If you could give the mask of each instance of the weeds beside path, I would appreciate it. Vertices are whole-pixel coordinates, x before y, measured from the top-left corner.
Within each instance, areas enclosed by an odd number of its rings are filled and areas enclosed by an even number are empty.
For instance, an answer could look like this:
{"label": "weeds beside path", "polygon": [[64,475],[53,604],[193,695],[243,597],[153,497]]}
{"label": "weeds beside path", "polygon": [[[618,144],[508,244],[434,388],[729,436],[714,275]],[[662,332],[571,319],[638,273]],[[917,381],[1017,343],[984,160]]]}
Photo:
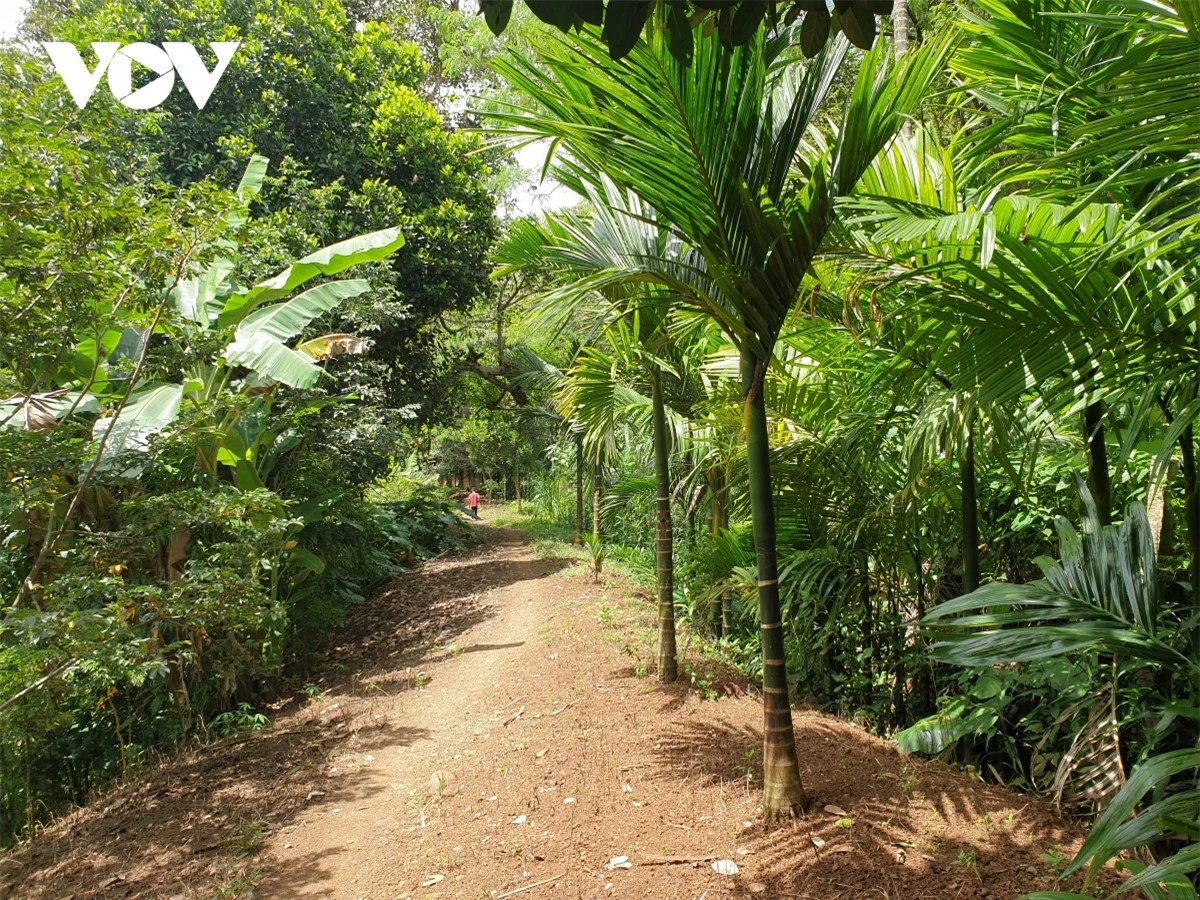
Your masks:
{"label": "weeds beside path", "polygon": [[[1051,887],[1056,861],[1072,852],[1079,833],[1027,798],[974,781],[943,766],[907,759],[889,744],[828,716],[801,712],[796,719],[803,771],[815,811],[790,826],[764,833],[756,819],[761,712],[754,692],[731,690],[725,697],[653,680],[653,609],[607,575],[598,585],[568,560],[536,555],[521,531],[478,523],[479,547],[468,554],[437,560],[386,588],[358,609],[338,637],[314,697],[285,703],[268,731],[192,752],[67,818],[1,863],[0,897],[291,898],[501,897],[527,887],[521,897],[713,898],[729,892],[767,897],[1009,898],[1030,889]],[[733,860],[739,874],[719,876],[710,863]],[[632,868],[604,866],[624,855]]]}

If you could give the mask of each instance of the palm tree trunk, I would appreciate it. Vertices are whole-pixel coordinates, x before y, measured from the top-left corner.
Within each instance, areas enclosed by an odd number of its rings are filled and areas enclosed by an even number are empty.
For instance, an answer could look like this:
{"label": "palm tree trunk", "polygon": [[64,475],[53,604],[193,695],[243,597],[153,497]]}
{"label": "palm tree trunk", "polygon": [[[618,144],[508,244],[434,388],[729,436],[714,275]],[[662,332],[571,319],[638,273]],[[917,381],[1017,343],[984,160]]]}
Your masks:
{"label": "palm tree trunk", "polygon": [[[908,51],[908,23],[907,0],[894,0],[891,17],[894,35],[894,47],[895,57],[898,62]],[[905,140],[912,140],[912,129],[911,122],[906,118],[902,126],[901,131]]]}
{"label": "palm tree trunk", "polygon": [[602,561],[598,551],[602,538],[602,518],[601,514],[603,483],[603,466],[602,462],[596,462],[594,468],[592,537],[593,541],[593,577],[598,583],[602,565]]}
{"label": "palm tree trunk", "polygon": [[[707,475],[710,492],[712,497],[711,506],[710,532],[713,537],[717,536],[723,526],[723,520],[725,515],[724,486],[721,468],[710,469]],[[725,632],[724,608],[724,594],[720,601],[713,604],[712,627],[714,637],[721,638]]]}
{"label": "palm tree trunk", "polygon": [[1184,430],[1180,438],[1180,443],[1185,490],[1185,523],[1190,557],[1189,574],[1196,602],[1200,605],[1200,486],[1198,482],[1195,448],[1195,440],[1193,427],[1190,423]]}
{"label": "palm tree trunk", "polygon": [[1101,524],[1111,524],[1112,504],[1111,487],[1105,439],[1105,431],[1103,423],[1104,407],[1102,401],[1089,404],[1085,409],[1084,418],[1085,441],[1087,441],[1089,462],[1088,485],[1096,504]]}
{"label": "palm tree trunk", "polygon": [[[732,635],[732,602],[733,594],[728,585],[721,595],[721,623],[723,635]],[[728,482],[726,469],[719,469],[718,474],[722,487],[722,493],[719,522],[719,527],[726,530],[729,526],[729,506],[724,491]]]}
{"label": "palm tree trunk", "polygon": [[806,799],[800,776],[790,703],[778,583],[776,534],[765,401],[763,390],[766,362],[744,347],[741,352],[741,378],[753,529],[757,563],[757,576],[764,677],[764,811],[768,819],[794,815],[805,807]]}
{"label": "palm tree trunk", "polygon": [[670,502],[669,448],[665,407],[658,373],[651,373],[652,397],[652,423],[656,493],[656,548],[659,630],[659,648],[658,675],[661,682],[674,682],[678,676],[673,597],[673,531]]}
{"label": "palm tree trunk", "polygon": [[581,431],[575,435],[576,449],[576,463],[575,482],[576,504],[575,545],[583,546],[584,515],[583,492],[583,470],[584,466],[583,447],[583,435]]}
{"label": "palm tree trunk", "polygon": [[978,511],[974,443],[974,422],[973,417],[967,424],[966,444],[961,469],[962,494],[963,542],[964,576],[963,581],[963,594],[969,593],[979,588],[980,572]]}

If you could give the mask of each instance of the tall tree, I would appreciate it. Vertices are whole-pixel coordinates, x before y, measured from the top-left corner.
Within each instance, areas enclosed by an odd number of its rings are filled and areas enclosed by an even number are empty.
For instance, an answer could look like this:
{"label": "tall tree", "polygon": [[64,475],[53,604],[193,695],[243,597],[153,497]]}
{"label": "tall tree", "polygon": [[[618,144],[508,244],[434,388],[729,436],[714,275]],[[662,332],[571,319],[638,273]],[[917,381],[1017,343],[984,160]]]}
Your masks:
{"label": "tall tree", "polygon": [[678,291],[683,301],[718,321],[738,347],[742,357],[742,398],[750,471],[764,670],[764,809],[769,817],[793,812],[805,806],[792,724],[780,609],[773,500],[763,382],[778,333],[832,221],[834,199],[853,190],[864,169],[914,108],[940,65],[940,53],[911,54],[895,72],[888,72],[888,52],[866,53],[842,123],[831,143],[804,141],[846,53],[845,41],[835,41],[804,65],[788,49],[800,33],[791,30],[769,40],[756,36],[730,54],[714,35],[697,39],[689,66],[674,59],[662,35],[637,44],[623,63],[614,63],[593,33],[586,32],[543,41],[536,60],[516,54],[496,63],[511,85],[533,101],[523,108],[495,116],[513,135],[561,141],[581,179],[595,181],[601,173],[642,197],[702,260],[707,282],[703,290],[681,278],[680,267],[659,260],[629,259],[627,267]]}
{"label": "tall tree", "polygon": [[[297,0],[272,6],[270,15],[241,0],[206,0],[197,4],[131,0],[77,0],[69,4],[32,0],[27,30],[36,39],[73,40],[82,47],[102,33],[106,40],[175,40],[206,46],[208,41],[239,40],[241,45],[204,109],[199,111],[186,91],[175,89],[158,112],[132,121],[129,137],[136,151],[155,161],[155,174],[175,185],[191,184],[211,175],[233,182],[252,152],[268,156],[278,177],[268,177],[254,212],[259,233],[245,264],[269,272],[282,262],[350,234],[399,226],[410,239],[405,247],[371,276],[375,287],[332,314],[332,330],[361,333],[370,337],[366,353],[329,362],[342,393],[354,393],[377,409],[370,417],[330,409],[325,443],[331,452],[343,447],[340,463],[346,475],[356,475],[367,463],[386,467],[394,431],[417,416],[433,416],[452,365],[440,327],[441,316],[466,310],[489,293],[487,253],[495,237],[494,155],[486,152],[478,136],[450,129],[426,96],[430,74],[419,49],[386,21],[364,21],[339,0]],[[98,91],[84,112],[88,117],[129,116],[106,91]],[[379,451],[349,450],[347,437],[375,432]]]}
{"label": "tall tree", "polygon": [[[593,336],[593,345],[582,348],[563,386],[562,413],[583,423],[589,451],[597,460],[614,456],[618,415],[649,396],[656,493],[655,519],[656,575],[659,616],[659,679],[670,683],[678,677],[674,608],[674,562],[670,457],[672,445],[664,383],[672,366],[665,360],[677,356],[669,327],[674,292],[661,286],[646,285],[640,277],[621,278],[631,258],[679,258],[681,244],[655,222],[654,212],[638,198],[605,181],[600,188],[563,175],[588,203],[586,213],[565,212],[547,217],[539,227],[528,221],[516,223],[496,253],[503,271],[539,269],[550,282],[542,303],[543,316],[563,327],[567,322]],[[618,378],[633,373],[646,393],[639,395],[620,384]],[[605,302],[591,302],[598,292]]]}

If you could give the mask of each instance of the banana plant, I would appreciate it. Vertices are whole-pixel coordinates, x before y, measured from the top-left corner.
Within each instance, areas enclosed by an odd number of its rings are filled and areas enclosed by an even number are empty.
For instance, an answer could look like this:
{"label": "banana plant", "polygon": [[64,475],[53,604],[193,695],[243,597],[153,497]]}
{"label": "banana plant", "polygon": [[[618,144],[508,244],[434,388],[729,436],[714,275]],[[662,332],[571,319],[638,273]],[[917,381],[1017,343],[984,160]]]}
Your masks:
{"label": "banana plant", "polygon": [[[371,288],[365,279],[328,280],[298,293],[299,289],[316,278],[334,276],[354,266],[381,261],[403,246],[405,240],[397,228],[388,228],[330,245],[301,258],[270,278],[247,287],[232,283],[236,259],[220,255],[202,271],[176,283],[170,294],[184,342],[192,345],[224,340],[225,346],[215,359],[193,365],[179,381],[143,384],[127,399],[118,417],[100,417],[93,432],[103,470],[127,464],[122,457],[146,449],[150,438],[176,421],[185,402],[199,410],[222,409],[213,427],[196,439],[199,464],[213,476],[221,465],[231,468],[236,483],[246,489],[262,486],[270,464],[283,452],[285,427],[270,424],[271,399],[278,384],[302,390],[314,388],[323,373],[319,361],[342,354],[363,352],[367,342],[356,335],[340,333],[323,335],[289,346],[315,319]],[[243,209],[260,191],[267,163],[263,157],[252,158],[236,191]],[[225,217],[223,235],[215,242],[220,249],[234,249],[233,237],[246,220],[240,210]],[[306,401],[314,409],[330,400]],[[230,403],[231,391],[239,400]]]}

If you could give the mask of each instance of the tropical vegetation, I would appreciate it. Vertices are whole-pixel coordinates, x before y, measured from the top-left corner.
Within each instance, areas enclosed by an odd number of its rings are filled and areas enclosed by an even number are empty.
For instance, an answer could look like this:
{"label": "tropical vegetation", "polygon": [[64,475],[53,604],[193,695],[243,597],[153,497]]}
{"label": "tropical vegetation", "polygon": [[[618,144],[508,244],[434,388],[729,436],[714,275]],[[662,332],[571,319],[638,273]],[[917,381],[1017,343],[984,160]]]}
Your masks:
{"label": "tropical vegetation", "polygon": [[[264,697],[318,654],[345,611],[387,578],[461,539],[453,498],[471,487],[579,544],[597,579],[611,565],[655,585],[660,681],[680,677],[679,629],[762,686],[764,814],[769,820],[803,813],[821,763],[798,758],[791,711],[799,703],[834,712],[920,752],[1044,798],[1093,824],[1068,873],[1116,863],[1149,898],[1195,897],[1200,858],[1200,494],[1196,458],[1200,188],[1200,12],[1185,0],[971,0],[960,3],[654,2],[480,3],[481,17],[430,1],[401,9],[322,0],[280,5],[299,52],[270,41],[281,21],[217,0],[181,15],[171,4],[34,3],[26,35],[83,39],[89,22],[184,39],[209,14],[246,43],[246,65],[202,114],[176,106],[143,116],[109,103],[77,111],[28,45],[3,50],[0,77],[21,111],[6,123],[0,173],[0,300],[11,339],[0,346],[0,520],[6,524],[0,569],[0,839],[179,742],[202,739],[217,715]],[[563,208],[513,214],[510,148],[543,147],[543,172],[573,195]]]}

